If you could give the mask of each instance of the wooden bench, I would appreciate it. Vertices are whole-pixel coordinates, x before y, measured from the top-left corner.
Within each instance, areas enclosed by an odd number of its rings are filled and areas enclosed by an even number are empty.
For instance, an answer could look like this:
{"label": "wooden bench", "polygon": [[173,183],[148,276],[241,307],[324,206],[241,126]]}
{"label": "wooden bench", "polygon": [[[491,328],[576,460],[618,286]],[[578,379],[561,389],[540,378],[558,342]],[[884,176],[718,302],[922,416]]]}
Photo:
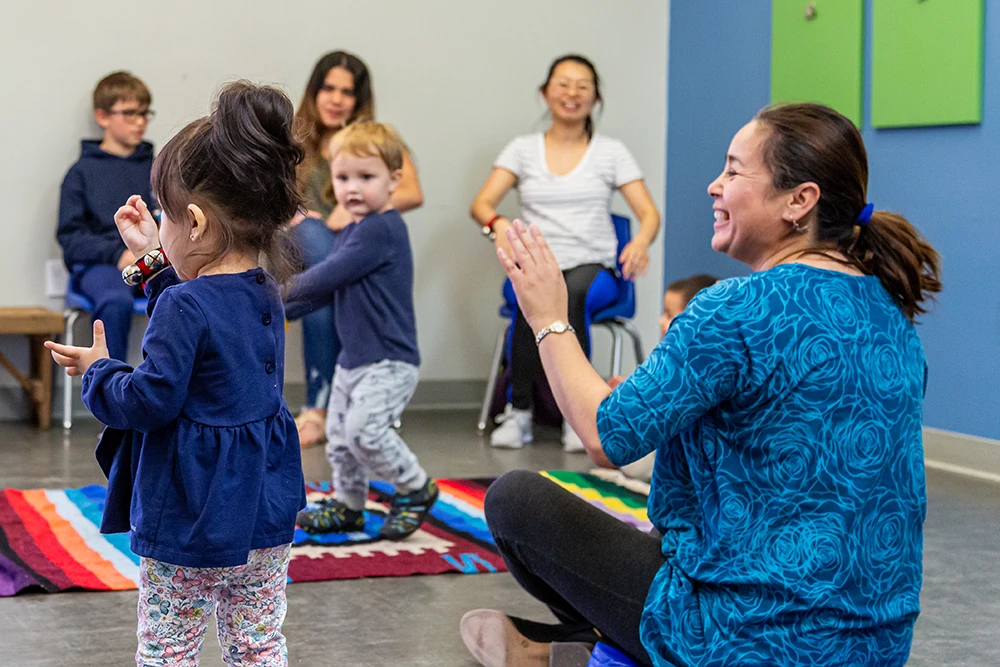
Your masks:
{"label": "wooden bench", "polygon": [[30,369],[28,376],[23,375],[0,351],[0,364],[15,377],[24,389],[29,399],[33,419],[41,429],[49,429],[51,420],[53,362],[50,353],[43,345],[44,341],[58,338],[63,331],[64,321],[60,313],[40,307],[17,307],[13,308],[0,308],[0,335],[27,335],[29,340]]}

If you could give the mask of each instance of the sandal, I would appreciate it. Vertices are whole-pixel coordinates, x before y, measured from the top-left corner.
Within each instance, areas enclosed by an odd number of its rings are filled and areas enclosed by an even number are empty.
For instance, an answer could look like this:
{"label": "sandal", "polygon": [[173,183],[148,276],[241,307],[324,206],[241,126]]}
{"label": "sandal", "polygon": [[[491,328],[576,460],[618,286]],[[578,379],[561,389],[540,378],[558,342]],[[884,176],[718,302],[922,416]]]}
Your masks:
{"label": "sandal", "polygon": [[312,408],[310,409],[304,409],[295,420],[300,442],[300,447],[303,449],[309,448],[323,444],[326,440],[325,430],[326,414],[325,410]]}

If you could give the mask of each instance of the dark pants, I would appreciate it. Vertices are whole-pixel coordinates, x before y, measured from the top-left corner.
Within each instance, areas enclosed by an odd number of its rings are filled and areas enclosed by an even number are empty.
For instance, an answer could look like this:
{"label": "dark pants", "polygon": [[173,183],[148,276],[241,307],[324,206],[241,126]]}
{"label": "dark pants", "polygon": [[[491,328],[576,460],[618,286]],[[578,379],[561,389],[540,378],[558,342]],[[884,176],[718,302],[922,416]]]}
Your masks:
{"label": "dark pants", "polygon": [[[307,386],[306,407],[326,409],[337,359],[341,347],[335,324],[334,307],[332,303],[312,312],[302,318],[303,340],[303,353]],[[304,267],[308,268],[320,263],[332,253],[336,245],[337,236],[322,220],[307,218],[294,228],[294,234],[300,246]]]}
{"label": "dark pants", "polygon": [[488,525],[511,574],[528,593],[548,606],[567,629],[566,636],[572,636],[582,626],[596,627],[606,641],[625,651],[644,666],[652,664],[639,639],[640,619],[652,581],[665,561],[660,550],[660,541],[608,515],[535,472],[513,471],[492,483],[485,500],[485,512]]}
{"label": "dark pants", "polygon": [[[590,308],[599,309],[612,303],[616,296],[613,275],[601,264],[586,264],[563,272],[568,294],[568,321],[573,327],[584,353],[590,358],[588,303],[588,293],[597,276],[603,272],[612,279],[602,285],[605,289],[591,301]],[[542,367],[533,332],[519,309],[513,330],[511,354],[512,390],[511,403],[514,408],[524,410],[532,408],[533,384]]]}
{"label": "dark pants", "polygon": [[134,310],[134,299],[141,295],[139,288],[127,285],[123,280],[121,272],[115,265],[88,265],[74,268],[71,279],[76,291],[94,302],[93,320],[101,319],[105,327],[107,345],[111,358],[126,362],[129,336]]}

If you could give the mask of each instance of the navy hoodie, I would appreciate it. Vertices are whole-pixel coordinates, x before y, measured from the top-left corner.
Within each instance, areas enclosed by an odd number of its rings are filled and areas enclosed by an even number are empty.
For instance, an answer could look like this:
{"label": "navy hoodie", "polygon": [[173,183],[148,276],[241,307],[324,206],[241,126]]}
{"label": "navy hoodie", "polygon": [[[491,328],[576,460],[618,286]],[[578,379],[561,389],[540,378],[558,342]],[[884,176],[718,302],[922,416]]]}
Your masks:
{"label": "navy hoodie", "polygon": [[114,222],[114,213],[134,194],[141,195],[151,208],[155,209],[150,180],[153,157],[153,145],[143,141],[129,157],[118,157],[100,149],[100,141],[83,140],[80,159],[70,169],[62,182],[59,215],[59,221],[56,237],[63,250],[64,261],[68,269],[78,264],[116,264],[126,248],[120,237]]}

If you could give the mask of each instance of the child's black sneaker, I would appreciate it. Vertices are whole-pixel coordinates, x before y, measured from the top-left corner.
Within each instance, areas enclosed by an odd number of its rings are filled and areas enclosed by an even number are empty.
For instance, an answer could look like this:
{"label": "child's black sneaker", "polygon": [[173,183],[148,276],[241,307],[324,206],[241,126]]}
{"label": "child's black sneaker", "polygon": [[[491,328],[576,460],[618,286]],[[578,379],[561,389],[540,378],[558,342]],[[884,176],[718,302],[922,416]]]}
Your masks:
{"label": "child's black sneaker", "polygon": [[424,486],[419,490],[409,494],[394,496],[389,513],[380,531],[380,536],[385,539],[392,540],[402,540],[414,533],[423,523],[431,507],[439,496],[439,490],[437,484],[429,477]]}
{"label": "child's black sneaker", "polygon": [[306,532],[316,534],[339,532],[358,532],[363,530],[365,525],[365,518],[362,510],[352,510],[340,501],[333,498],[327,498],[319,502],[316,507],[300,511],[296,517],[296,524]]}

